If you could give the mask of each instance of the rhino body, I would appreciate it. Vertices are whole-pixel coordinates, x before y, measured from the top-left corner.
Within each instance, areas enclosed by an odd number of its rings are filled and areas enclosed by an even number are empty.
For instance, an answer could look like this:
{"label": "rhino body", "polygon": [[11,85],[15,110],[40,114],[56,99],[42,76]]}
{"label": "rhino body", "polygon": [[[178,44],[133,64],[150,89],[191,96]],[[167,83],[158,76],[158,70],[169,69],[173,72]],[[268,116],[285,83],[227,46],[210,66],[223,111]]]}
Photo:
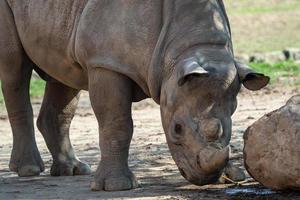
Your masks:
{"label": "rhino body", "polygon": [[149,97],[149,90],[147,86],[147,75],[152,55],[160,33],[161,23],[162,17],[160,13],[162,1],[137,3],[133,1],[124,2],[114,1],[110,2],[106,1],[66,0],[68,1],[7,1],[14,17],[15,29],[19,41],[30,60],[47,74],[62,83],[72,88],[88,90],[88,68],[92,66],[95,67],[104,68],[121,73],[129,77],[137,83],[145,92]]}
{"label": "rhino body", "polygon": [[162,120],[167,139],[172,155],[182,174],[190,182],[201,185],[216,181],[226,167],[237,169],[228,163],[229,150],[228,146],[231,133],[231,116],[236,107],[236,96],[242,83],[248,88],[254,90],[259,89],[267,84],[268,78],[261,74],[257,74],[245,66],[234,61],[229,24],[222,0],[169,0],[151,1],[129,0],[50,0],[0,0],[0,79],[13,134],[13,147],[10,164],[10,169],[22,176],[38,175],[44,168],[34,139],[33,118],[29,95],[29,83],[33,68],[47,80],[45,95],[37,123],[39,129],[43,135],[53,158],[53,164],[51,168],[51,176],[90,174],[90,167],[76,158],[69,139],[69,129],[78,101],[80,90],[89,90],[92,105],[99,124],[101,158],[92,187],[93,190],[121,190],[135,188],[137,184],[134,176],[127,166],[128,152],[133,130],[131,111],[132,102],[152,97],[161,106]]}

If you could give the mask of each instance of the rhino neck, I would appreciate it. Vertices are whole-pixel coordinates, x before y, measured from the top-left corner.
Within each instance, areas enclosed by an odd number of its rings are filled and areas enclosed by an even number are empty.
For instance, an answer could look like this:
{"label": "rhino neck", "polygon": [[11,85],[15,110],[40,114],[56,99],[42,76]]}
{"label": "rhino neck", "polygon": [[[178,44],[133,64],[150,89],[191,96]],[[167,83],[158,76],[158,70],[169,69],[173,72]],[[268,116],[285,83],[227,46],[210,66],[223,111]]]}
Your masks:
{"label": "rhino neck", "polygon": [[[159,38],[154,52],[152,58],[148,73],[148,83],[151,96],[157,103],[159,103],[162,80],[169,76],[173,69],[175,64],[185,52],[192,48],[210,45],[214,45],[225,44],[233,57],[230,29],[228,20],[222,0],[165,0],[163,7],[163,24]],[[154,82],[156,84],[150,84]]]}
{"label": "rhino neck", "polygon": [[151,98],[157,103],[159,104],[160,102],[160,96],[161,88],[163,77],[163,68],[164,58],[163,60],[166,50],[167,36],[170,30],[171,25],[173,16],[173,8],[174,4],[172,0],[164,0],[163,6],[162,9],[162,26],[160,34],[155,48],[153,53],[148,71],[148,86]]}
{"label": "rhino neck", "polygon": [[166,52],[165,64],[171,63],[179,56],[191,48],[212,45],[227,45],[230,52],[232,52],[232,48],[230,30],[229,24],[226,13],[224,7],[223,2],[219,0],[187,0],[183,1],[177,0],[175,2],[172,21],[166,43],[167,47]]}

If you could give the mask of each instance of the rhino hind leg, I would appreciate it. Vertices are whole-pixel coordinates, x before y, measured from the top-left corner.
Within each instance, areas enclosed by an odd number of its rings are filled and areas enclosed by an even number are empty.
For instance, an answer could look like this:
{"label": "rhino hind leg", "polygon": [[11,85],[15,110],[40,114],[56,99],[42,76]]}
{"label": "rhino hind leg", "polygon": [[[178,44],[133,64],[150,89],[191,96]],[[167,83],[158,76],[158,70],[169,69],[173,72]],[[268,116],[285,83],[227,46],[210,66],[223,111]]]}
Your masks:
{"label": "rhino hind leg", "polygon": [[97,169],[94,180],[91,185],[91,189],[95,191],[103,190],[110,191],[129,190],[137,187],[137,182],[135,177],[128,166],[128,161],[129,147],[133,132],[133,124],[131,112],[132,98],[132,83],[130,79],[120,74],[103,69],[98,68],[94,69],[89,69],[89,76],[90,80],[89,89],[92,106],[99,124],[99,131],[101,155],[101,160]]}
{"label": "rhino hind leg", "polygon": [[5,1],[0,1],[0,25],[1,29],[0,34],[0,75],[1,85],[8,115],[12,130],[13,136],[13,147],[9,167],[11,171],[17,172],[19,176],[33,176],[38,175],[45,169],[37,147],[36,144],[34,132],[33,117],[33,113],[30,101],[29,86],[33,64],[26,55],[19,40],[15,25],[13,16],[10,9]]}
{"label": "rhino hind leg", "polygon": [[51,153],[53,158],[53,163],[50,172],[52,176],[62,176],[83,175],[87,175],[91,173],[90,167],[86,164],[78,159],[75,154],[69,137],[69,130],[71,122],[74,116],[75,111],[79,100],[79,91],[75,89],[70,88],[58,82],[51,82],[47,82],[46,87],[45,93],[42,105],[39,116],[37,121],[37,125],[42,134]]}

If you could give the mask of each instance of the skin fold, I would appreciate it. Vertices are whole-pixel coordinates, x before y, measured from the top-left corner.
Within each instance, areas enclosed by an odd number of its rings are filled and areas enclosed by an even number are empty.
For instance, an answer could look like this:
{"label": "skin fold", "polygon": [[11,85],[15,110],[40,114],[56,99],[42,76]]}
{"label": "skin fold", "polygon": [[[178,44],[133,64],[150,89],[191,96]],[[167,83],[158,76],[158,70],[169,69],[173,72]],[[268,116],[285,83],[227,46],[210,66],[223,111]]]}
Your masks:
{"label": "skin fold", "polygon": [[161,106],[162,123],[171,153],[182,175],[193,184],[201,185],[215,182],[223,172],[235,180],[242,180],[244,176],[242,170],[233,166],[229,159],[229,145],[232,124],[231,117],[237,106],[236,97],[242,84],[248,89],[257,90],[268,84],[269,78],[253,71],[245,65],[234,60],[229,23],[222,0],[162,0],[158,1],[124,0],[51,0],[0,0],[0,77],[5,101],[13,134],[13,147],[10,164],[10,169],[22,176],[30,176],[37,175],[44,170],[43,163],[36,145],[34,134],[32,109],[29,96],[29,83],[33,68],[47,80],[45,95],[37,124],[53,157],[52,176],[90,174],[90,167],[75,156],[69,137],[69,127],[75,112],[81,90],[89,90],[91,103],[99,124],[99,140],[101,151],[101,159],[94,180],[91,185],[92,190],[124,190],[136,188],[138,183],[128,166],[128,153],[133,131],[131,108],[132,103],[149,97]]}

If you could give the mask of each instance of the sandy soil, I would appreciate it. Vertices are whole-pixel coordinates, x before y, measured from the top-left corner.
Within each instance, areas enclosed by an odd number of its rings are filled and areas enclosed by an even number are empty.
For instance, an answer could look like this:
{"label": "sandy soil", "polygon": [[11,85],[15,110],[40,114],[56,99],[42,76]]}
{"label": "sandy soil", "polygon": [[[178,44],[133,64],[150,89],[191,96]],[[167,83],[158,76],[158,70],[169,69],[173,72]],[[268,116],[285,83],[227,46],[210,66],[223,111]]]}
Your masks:
{"label": "sandy soil", "polygon": [[[135,130],[130,151],[131,152],[129,161],[131,168],[136,175],[140,182],[140,187],[134,190],[121,192],[94,192],[90,191],[89,186],[92,176],[58,177],[53,177],[49,176],[49,170],[52,162],[51,157],[47,149],[40,133],[36,130],[37,143],[43,159],[45,163],[46,170],[41,176],[28,178],[18,178],[16,174],[9,171],[8,166],[12,144],[12,137],[9,123],[4,109],[0,110],[0,199],[245,199],[300,199],[300,193],[291,191],[285,192],[272,191],[263,187],[249,177],[247,182],[239,186],[231,184],[219,184],[200,187],[191,185],[184,179],[180,175],[170,155],[161,125],[159,107],[150,100],[147,100],[134,105],[133,113]],[[239,97],[239,106],[233,118],[232,156],[236,163],[241,166],[243,162],[242,154],[243,142],[242,136],[245,129],[264,114],[278,108],[284,104],[288,98],[295,94],[300,94],[300,89],[295,88],[275,89],[267,88],[262,91],[253,93],[243,90]],[[89,103],[88,95],[84,93],[71,128],[71,138],[76,152],[79,158],[89,163],[95,171],[100,158],[99,154],[97,124]],[[40,105],[40,100],[33,100],[35,116],[36,118]]]}

